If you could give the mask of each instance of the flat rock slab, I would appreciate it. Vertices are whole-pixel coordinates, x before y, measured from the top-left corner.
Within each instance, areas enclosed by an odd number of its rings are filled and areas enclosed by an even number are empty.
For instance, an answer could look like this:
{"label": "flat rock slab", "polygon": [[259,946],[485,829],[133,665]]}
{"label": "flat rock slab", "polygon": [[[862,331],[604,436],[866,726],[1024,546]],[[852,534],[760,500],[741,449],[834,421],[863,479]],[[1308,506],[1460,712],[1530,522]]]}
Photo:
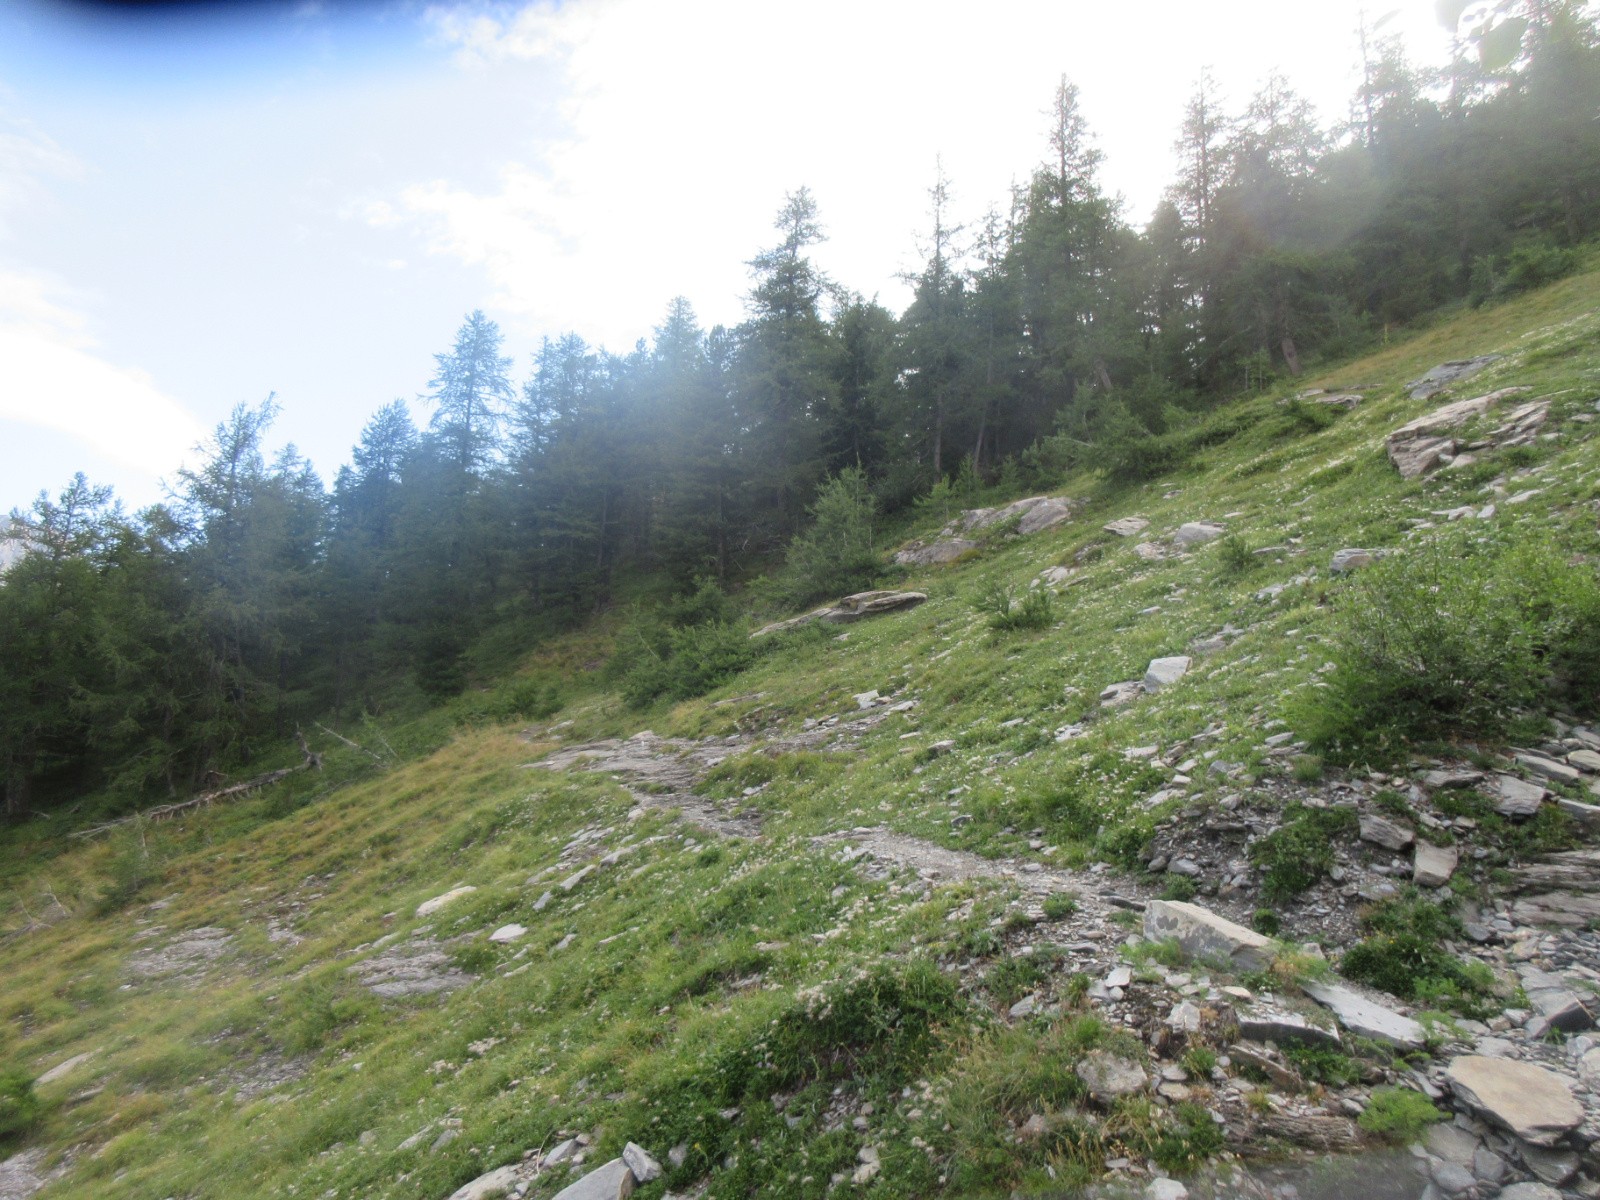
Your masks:
{"label": "flat rock slab", "polygon": [[1581,771],[1576,767],[1550,758],[1544,755],[1530,752],[1519,752],[1515,754],[1516,762],[1534,774],[1562,783],[1576,783],[1581,777]]}
{"label": "flat rock slab", "polygon": [[[846,596],[835,603],[794,618],[772,623],[751,633],[749,637],[754,638],[798,628],[818,621],[833,624],[846,624],[882,614],[916,606],[927,600],[926,594],[918,592],[904,592],[880,589]],[[951,559],[902,559],[904,555],[930,548],[908,549],[896,555],[896,561],[912,565],[921,565],[925,562],[947,561]],[[957,557],[968,548],[977,548],[975,542],[950,556]]]}
{"label": "flat rock slab", "polygon": [[1150,522],[1146,518],[1134,516],[1118,519],[1107,523],[1102,527],[1104,531],[1123,537],[1134,536],[1149,527]]}
{"label": "flat rock slab", "polygon": [[1455,846],[1442,847],[1419,841],[1415,847],[1413,867],[1413,882],[1419,886],[1434,888],[1440,887],[1447,883],[1453,875],[1459,863],[1459,853]]}
{"label": "flat rock slab", "polygon": [[1174,656],[1154,659],[1150,662],[1142,681],[1142,686],[1145,691],[1153,693],[1181,679],[1189,671],[1193,660],[1188,656]]}
{"label": "flat rock slab", "polygon": [[414,914],[418,917],[425,917],[441,910],[451,904],[456,900],[477,890],[475,886],[466,885],[454,888],[440,895],[423,902],[417,906]]}
{"label": "flat rock slab", "polygon": [[1567,1133],[1583,1124],[1584,1112],[1562,1079],[1536,1065],[1508,1059],[1465,1055],[1452,1061],[1446,1072],[1446,1080],[1460,1102],[1534,1146],[1549,1148],[1555,1146]]}
{"label": "flat rock slab", "polygon": [[1514,387],[1445,405],[1408,423],[1388,435],[1386,446],[1389,459],[1403,478],[1416,478],[1453,461],[1460,446],[1452,432],[1482,416],[1501,401],[1524,393],[1529,389]]}
{"label": "flat rock slab", "polygon": [[448,1200],[488,1200],[509,1195],[516,1186],[533,1178],[533,1173],[521,1163],[507,1165],[486,1173],[464,1185],[451,1194]]}
{"label": "flat rock slab", "polygon": [[355,964],[349,969],[368,990],[381,997],[391,999],[434,994],[456,990],[472,982],[472,977],[461,971],[436,943],[424,937],[388,946],[378,955]]}
{"label": "flat rock slab", "polygon": [[624,1200],[632,1194],[637,1183],[631,1170],[621,1157],[609,1161],[558,1193],[553,1200]]}
{"label": "flat rock slab", "polygon": [[1551,892],[1517,899],[1512,905],[1511,920],[1520,925],[1584,928],[1600,920],[1600,893]]}
{"label": "flat rock slab", "polygon": [[489,936],[489,941],[500,944],[507,944],[517,941],[528,933],[527,927],[515,923],[511,923],[500,927],[492,932]]}
{"label": "flat rock slab", "polygon": [[1500,774],[1493,777],[1490,787],[1495,797],[1495,808],[1501,815],[1526,817],[1535,814],[1547,794],[1547,789],[1510,775]]}
{"label": "flat rock slab", "polygon": [[1467,359],[1447,361],[1431,369],[1420,378],[1405,385],[1413,399],[1429,399],[1454,383],[1476,374],[1500,359],[1499,355],[1490,354]]}
{"label": "flat rock slab", "polygon": [[1316,981],[1302,983],[1302,991],[1333,1013],[1341,1026],[1353,1034],[1407,1050],[1422,1049],[1425,1039],[1424,1030],[1418,1022],[1339,984]]}
{"label": "flat rock slab", "polygon": [[1228,961],[1234,968],[1247,972],[1265,970],[1273,959],[1272,941],[1264,936],[1192,903],[1160,900],[1151,900],[1146,907],[1143,930],[1146,938],[1153,940],[1175,939],[1188,957],[1199,959],[1215,958]]}
{"label": "flat rock slab", "polygon": [[1561,1193],[1557,1189],[1542,1183],[1529,1181],[1511,1185],[1503,1189],[1499,1194],[1498,1200],[1563,1200]]}
{"label": "flat rock slab", "polygon": [[937,540],[931,543],[917,543],[904,547],[895,554],[894,561],[902,566],[919,566],[942,565],[952,562],[981,547],[979,542],[968,539],[954,538]]}
{"label": "flat rock slab", "polygon": [[63,1078],[94,1057],[95,1051],[90,1050],[69,1058],[43,1073],[35,1081],[36,1085],[42,1085],[55,1082]]}
{"label": "flat rock slab", "polygon": [[132,974],[151,979],[172,976],[186,977],[203,972],[209,965],[224,956],[232,946],[232,937],[227,930],[217,927],[206,926],[182,932],[162,946],[145,948],[129,959],[128,968]]}
{"label": "flat rock slab", "polygon": [[[955,525],[968,532],[1001,524],[1012,519],[1019,519],[1018,533],[1028,534],[1044,530],[1071,517],[1071,502],[1058,497],[1036,496],[1022,499],[1000,507],[963,511]],[[947,528],[946,533],[954,532],[953,528]]]}
{"label": "flat rock slab", "polygon": [[1248,1041],[1297,1044],[1316,1047],[1337,1048],[1342,1044],[1337,1032],[1314,1024],[1298,1013],[1265,1005],[1257,1005],[1241,1009],[1236,1013],[1240,1036]]}
{"label": "flat rock slab", "polygon": [[1100,706],[1104,708],[1115,708],[1128,704],[1144,693],[1143,684],[1138,681],[1128,681],[1110,685],[1101,692],[1098,698]]}
{"label": "flat rock slab", "polygon": [[49,1169],[44,1166],[49,1153],[43,1148],[31,1148],[17,1152],[0,1163],[0,1200],[25,1200],[66,1174],[70,1168],[70,1158]]}

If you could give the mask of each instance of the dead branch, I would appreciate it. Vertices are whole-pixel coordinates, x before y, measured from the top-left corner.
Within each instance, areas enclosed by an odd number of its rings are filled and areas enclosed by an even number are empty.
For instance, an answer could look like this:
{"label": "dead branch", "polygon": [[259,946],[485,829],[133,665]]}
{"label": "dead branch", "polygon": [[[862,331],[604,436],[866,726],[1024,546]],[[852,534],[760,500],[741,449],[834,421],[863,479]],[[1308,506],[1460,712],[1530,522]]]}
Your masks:
{"label": "dead branch", "polygon": [[388,767],[391,763],[382,756],[322,724],[317,722],[316,727],[343,744],[366,755],[381,766]]}
{"label": "dead branch", "polygon": [[302,733],[298,729],[296,735],[305,756],[304,761],[298,766],[274,770],[235,784],[198,795],[183,801],[160,806],[82,830],[73,832],[70,836],[85,839],[95,837],[125,825],[139,824],[142,832],[143,823],[163,820],[208,807],[219,801],[231,800],[279,782],[302,771],[321,768],[321,755],[311,750]]}

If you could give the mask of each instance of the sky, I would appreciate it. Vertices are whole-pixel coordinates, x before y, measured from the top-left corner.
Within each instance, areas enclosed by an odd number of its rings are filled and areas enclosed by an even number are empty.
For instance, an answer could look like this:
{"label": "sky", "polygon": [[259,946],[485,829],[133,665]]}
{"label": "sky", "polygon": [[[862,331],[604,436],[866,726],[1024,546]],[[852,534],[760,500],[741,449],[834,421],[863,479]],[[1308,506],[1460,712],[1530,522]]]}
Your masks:
{"label": "sky", "polygon": [[230,409],[274,395],[282,408],[268,440],[296,445],[330,481],[373,412],[399,396],[424,424],[434,361],[475,307],[500,323],[519,384],[542,337],[572,332],[619,352],[650,336],[674,295],[687,296],[705,327],[742,319],[752,256],[776,240],[771,224],[788,191],[810,188],[829,239],[813,256],[834,280],[900,311],[938,163],[950,182],[956,218],[974,226],[1046,157],[1047,106],[1062,75],[1071,80],[1104,159],[1102,181],[1142,226],[1170,180],[1181,109],[1205,66],[1236,109],[1275,67],[1333,123],[1345,120],[1357,78],[1359,13],[1404,40],[1413,61],[1440,63],[1449,46],[1430,1],[1149,0],[1128,7],[1075,0],[806,0],[570,0],[566,3],[427,5],[419,2],[188,4],[143,14],[31,0],[0,2],[0,513],[61,489],[77,470],[113,487],[131,510],[159,501]]}

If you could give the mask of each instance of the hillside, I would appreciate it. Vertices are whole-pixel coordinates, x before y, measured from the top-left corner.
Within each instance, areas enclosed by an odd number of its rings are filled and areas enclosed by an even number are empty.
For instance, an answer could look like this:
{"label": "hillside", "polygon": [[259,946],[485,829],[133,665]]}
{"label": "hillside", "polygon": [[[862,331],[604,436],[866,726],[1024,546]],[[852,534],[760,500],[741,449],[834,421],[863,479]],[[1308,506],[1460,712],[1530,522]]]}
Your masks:
{"label": "hillside", "polygon": [[[65,813],[6,831],[0,1110],[0,1198],[447,1197],[619,1195],[797,1196],[1113,1195],[1341,1196],[1505,1195],[1600,1193],[1600,1055],[1592,1038],[1600,864],[1588,825],[1600,770],[1600,711],[1583,689],[1600,492],[1600,273],[1591,272],[1494,307],[1470,311],[1285,391],[1250,396],[1131,450],[1123,471],[1074,472],[1049,491],[1067,517],[1045,527],[926,512],[907,545],[962,538],[949,564],[907,567],[890,585],[927,599],[874,617],[764,635],[755,663],[705,697],[631,710],[598,674],[615,622],[540,647],[518,674],[527,686],[561,685],[566,707],[537,723],[496,723],[467,699],[408,726],[307,731],[323,763],[242,799],[74,839]],[[1415,704],[1374,724],[1340,677],[1370,640],[1425,649]],[[1454,461],[1406,480],[1385,451],[1389,434],[1445,405],[1511,390],[1421,452]],[[1426,399],[1407,387],[1443,362],[1498,356]],[[1524,651],[1538,668],[1485,698],[1472,687]],[[995,492],[960,505],[998,509],[1021,498]],[[1547,634],[1526,647],[1512,607]]]}

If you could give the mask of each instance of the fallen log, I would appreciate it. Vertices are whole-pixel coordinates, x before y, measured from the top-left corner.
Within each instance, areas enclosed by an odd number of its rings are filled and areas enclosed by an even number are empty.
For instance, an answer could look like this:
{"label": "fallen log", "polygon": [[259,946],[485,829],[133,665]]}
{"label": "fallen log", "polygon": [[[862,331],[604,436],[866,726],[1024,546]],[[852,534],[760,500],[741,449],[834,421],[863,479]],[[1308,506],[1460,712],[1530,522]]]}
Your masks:
{"label": "fallen log", "polygon": [[197,795],[185,800],[163,805],[72,833],[70,837],[86,839],[92,838],[129,824],[160,821],[208,807],[219,801],[231,800],[279,782],[293,775],[309,769],[320,769],[322,764],[321,755],[311,750],[302,733],[296,732],[305,760],[299,765],[267,772],[244,781]]}

